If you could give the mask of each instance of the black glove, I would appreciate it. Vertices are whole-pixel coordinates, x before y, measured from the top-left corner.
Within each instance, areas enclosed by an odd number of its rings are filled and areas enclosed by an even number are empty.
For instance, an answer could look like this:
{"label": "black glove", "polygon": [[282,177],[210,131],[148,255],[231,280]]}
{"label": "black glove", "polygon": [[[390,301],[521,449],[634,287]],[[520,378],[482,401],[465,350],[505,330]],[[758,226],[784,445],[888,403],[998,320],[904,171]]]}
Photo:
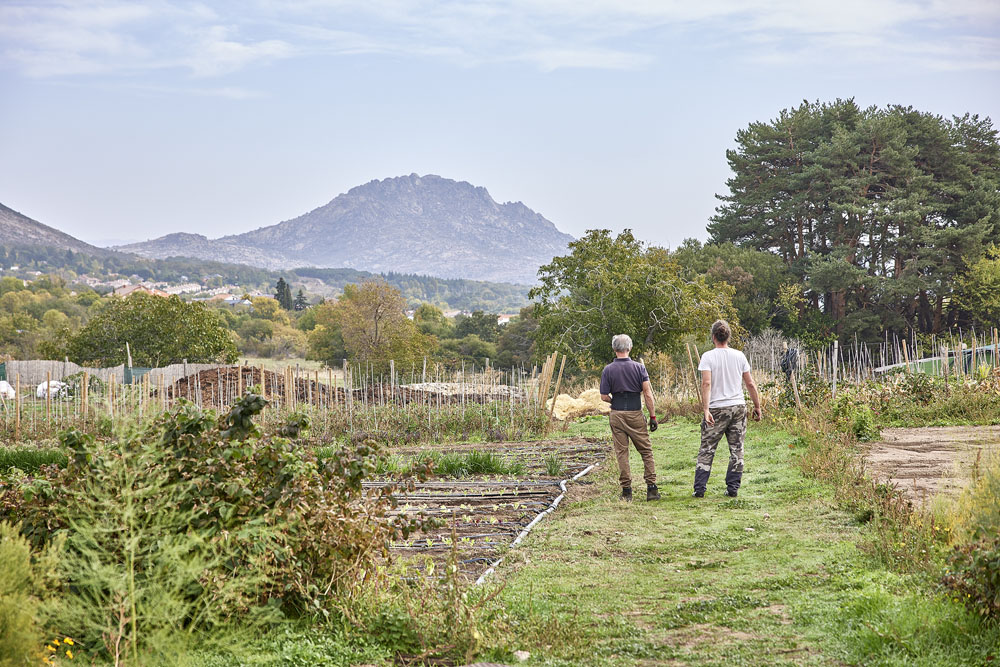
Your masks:
{"label": "black glove", "polygon": [[656,431],[658,427],[657,419],[655,415],[650,415],[649,422],[649,431],[652,432]]}

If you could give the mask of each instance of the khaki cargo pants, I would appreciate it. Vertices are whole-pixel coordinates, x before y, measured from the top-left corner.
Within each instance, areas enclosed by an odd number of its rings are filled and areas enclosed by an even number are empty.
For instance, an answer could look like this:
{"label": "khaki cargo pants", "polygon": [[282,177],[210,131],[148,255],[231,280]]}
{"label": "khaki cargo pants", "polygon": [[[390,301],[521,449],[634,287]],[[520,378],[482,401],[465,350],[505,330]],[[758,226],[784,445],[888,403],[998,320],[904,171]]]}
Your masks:
{"label": "khaki cargo pants", "polygon": [[619,478],[622,488],[631,487],[631,472],[629,462],[629,441],[631,440],[642,459],[644,468],[644,479],[647,485],[655,484],[656,480],[655,467],[650,439],[644,414],[641,410],[633,411],[616,411],[612,410],[609,417],[615,454],[620,472]]}

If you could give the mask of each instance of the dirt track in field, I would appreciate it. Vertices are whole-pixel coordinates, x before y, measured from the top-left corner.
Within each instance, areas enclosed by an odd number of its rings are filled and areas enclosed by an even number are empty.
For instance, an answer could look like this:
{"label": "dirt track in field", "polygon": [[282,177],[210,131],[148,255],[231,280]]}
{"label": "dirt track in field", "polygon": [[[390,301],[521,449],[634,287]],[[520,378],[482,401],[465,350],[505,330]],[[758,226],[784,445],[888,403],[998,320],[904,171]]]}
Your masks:
{"label": "dirt track in field", "polygon": [[895,428],[882,430],[883,441],[871,444],[865,458],[866,466],[870,475],[877,480],[892,483],[915,502],[923,503],[939,493],[956,494],[967,484],[978,457],[991,450],[1000,450],[1000,426],[959,426],[955,427]]}

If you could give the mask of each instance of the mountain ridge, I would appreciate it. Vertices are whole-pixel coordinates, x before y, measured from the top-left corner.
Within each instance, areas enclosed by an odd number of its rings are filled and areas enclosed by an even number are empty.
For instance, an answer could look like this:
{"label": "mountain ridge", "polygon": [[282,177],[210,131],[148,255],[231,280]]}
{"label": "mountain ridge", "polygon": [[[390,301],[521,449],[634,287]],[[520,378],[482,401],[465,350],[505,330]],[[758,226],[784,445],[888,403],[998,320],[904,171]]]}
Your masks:
{"label": "mountain ridge", "polygon": [[16,247],[23,246],[51,246],[97,256],[107,256],[111,251],[87,243],[59,230],[44,224],[0,203],[0,245]]}
{"label": "mountain ridge", "polygon": [[343,267],[380,273],[390,271],[453,278],[534,284],[538,267],[564,251],[573,237],[558,230],[554,224],[519,201],[496,203],[486,188],[433,175],[414,174],[377,180],[354,187],[321,206],[299,216],[246,232],[210,239],[199,234],[177,232],[155,239],[114,248],[152,258],[185,256],[203,259],[235,261],[271,269],[289,269],[308,266],[323,268]]}

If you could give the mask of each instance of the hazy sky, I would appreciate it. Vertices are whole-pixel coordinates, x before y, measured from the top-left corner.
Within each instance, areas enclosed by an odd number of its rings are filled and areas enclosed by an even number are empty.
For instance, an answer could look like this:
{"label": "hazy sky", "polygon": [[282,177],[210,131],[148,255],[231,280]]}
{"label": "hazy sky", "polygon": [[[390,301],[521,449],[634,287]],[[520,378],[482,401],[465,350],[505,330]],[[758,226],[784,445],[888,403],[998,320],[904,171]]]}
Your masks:
{"label": "hazy sky", "polygon": [[729,172],[724,156],[738,129],[806,100],[854,97],[861,105],[898,103],[949,116],[973,111],[1000,121],[1000,0],[694,0],[475,0],[452,2],[389,0],[234,0],[230,2],[0,0],[0,202],[83,239],[147,239],[180,230],[215,236],[253,229],[297,216],[368,180],[410,173],[432,173],[486,187],[497,201],[520,200],[575,236],[595,227],[631,228],[648,241],[673,245],[690,236],[701,238]]}

